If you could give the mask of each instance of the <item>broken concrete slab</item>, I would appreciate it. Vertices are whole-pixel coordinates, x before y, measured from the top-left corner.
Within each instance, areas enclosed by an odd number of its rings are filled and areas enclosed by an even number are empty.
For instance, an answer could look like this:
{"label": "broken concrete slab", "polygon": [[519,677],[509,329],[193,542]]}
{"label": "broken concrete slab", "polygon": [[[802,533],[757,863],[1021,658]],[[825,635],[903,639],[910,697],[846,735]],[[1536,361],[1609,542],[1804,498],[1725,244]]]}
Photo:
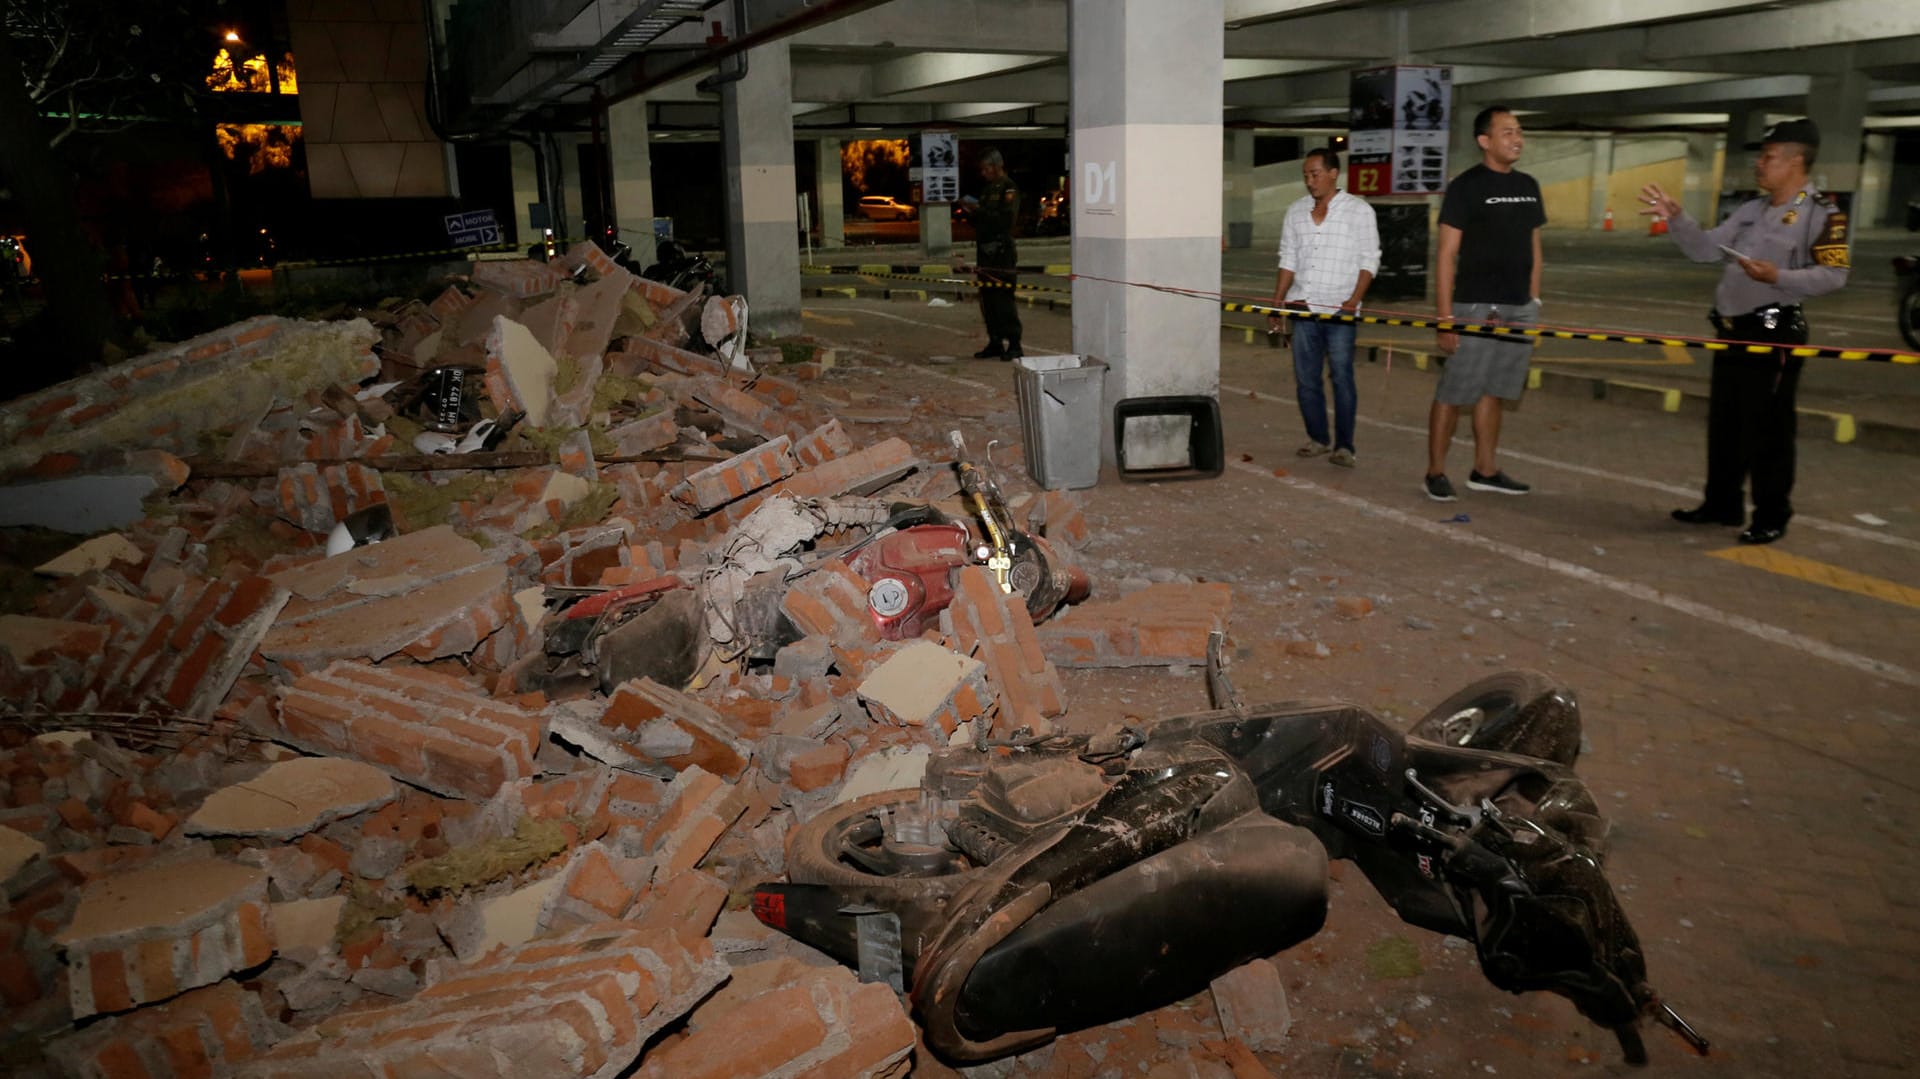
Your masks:
{"label": "broken concrete slab", "polygon": [[314,757],[278,762],[251,780],[215,791],[185,823],[189,835],[227,835],[293,839],[332,821],[384,805],[395,798],[399,791],[387,773],[370,765],[340,758]]}
{"label": "broken concrete slab", "polygon": [[277,955],[308,965],[334,950],[336,933],[347,902],[347,895],[340,894],[316,899],[302,899],[270,904]]}
{"label": "broken concrete slab", "polygon": [[474,901],[452,909],[439,923],[440,931],[456,958],[463,962],[475,961],[500,947],[513,947],[533,939],[539,933],[542,914],[561,892],[564,882],[561,876],[554,875],[495,897]]}
{"label": "broken concrete slab", "polygon": [[859,686],[858,695],[878,722],[937,730],[948,736],[961,724],[983,714],[992,699],[984,663],[927,641],[916,639],[882,662]]}
{"label": "broken concrete slab", "polygon": [[123,534],[109,533],[94,537],[35,568],[35,573],[57,577],[69,577],[107,569],[115,563],[138,564],[146,559],[145,552]]}
{"label": "broken concrete slab", "polygon": [[504,317],[497,318],[486,339],[487,357],[486,389],[498,412],[519,411],[525,413],[527,423],[534,428],[546,427],[552,407],[557,365],[551,353],[543,347],[526,326]]}
{"label": "broken concrete slab", "polygon": [[343,658],[383,659],[400,652],[422,661],[470,652],[512,617],[513,607],[504,550],[488,551],[445,526],[438,526],[274,574],[273,579],[294,594],[260,645],[261,654],[295,675]]}
{"label": "broken concrete slab", "polygon": [[833,800],[833,804],[843,804],[867,795],[889,790],[911,789],[921,785],[931,759],[932,747],[925,745],[894,747],[864,757],[851,770]]}
{"label": "broken concrete slab", "polygon": [[1292,1018],[1280,972],[1268,959],[1255,959],[1215,979],[1210,989],[1222,1030],[1227,1037],[1241,1041],[1256,1052],[1278,1052],[1283,1050],[1292,1024]]}
{"label": "broken concrete slab", "polygon": [[213,983],[234,972],[259,965],[272,956],[274,945],[265,895],[266,871],[214,858],[196,858],[116,872],[91,882],[83,891],[71,923],[54,938],[65,950],[69,973],[69,1002],[76,1017],[119,1011],[174,996],[184,990]]}
{"label": "broken concrete slab", "polygon": [[36,526],[66,533],[83,534],[128,527],[145,518],[144,500],[160,488],[154,478],[144,475],[85,475],[34,483],[15,484],[0,489],[0,527]]}

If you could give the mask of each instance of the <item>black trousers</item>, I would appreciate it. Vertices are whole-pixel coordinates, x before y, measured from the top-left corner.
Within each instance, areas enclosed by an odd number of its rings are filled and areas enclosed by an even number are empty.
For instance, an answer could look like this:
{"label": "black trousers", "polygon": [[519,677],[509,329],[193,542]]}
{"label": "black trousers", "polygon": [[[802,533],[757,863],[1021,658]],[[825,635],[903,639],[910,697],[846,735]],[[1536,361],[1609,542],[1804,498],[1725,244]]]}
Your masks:
{"label": "black trousers", "polygon": [[1769,354],[1716,354],[1713,360],[1708,428],[1707,463],[1708,473],[1704,503],[1709,512],[1731,516],[1745,513],[1744,485],[1751,473],[1754,510],[1751,523],[1757,527],[1784,527],[1792,515],[1790,499],[1796,464],[1795,442],[1797,429],[1795,397],[1804,359],[1789,356],[1782,350]]}
{"label": "black trousers", "polygon": [[987,334],[992,342],[1003,342],[1010,349],[1019,347],[1022,327],[1012,286],[1017,282],[1017,274],[1013,268],[977,267],[975,275],[982,286],[979,291],[979,302]]}

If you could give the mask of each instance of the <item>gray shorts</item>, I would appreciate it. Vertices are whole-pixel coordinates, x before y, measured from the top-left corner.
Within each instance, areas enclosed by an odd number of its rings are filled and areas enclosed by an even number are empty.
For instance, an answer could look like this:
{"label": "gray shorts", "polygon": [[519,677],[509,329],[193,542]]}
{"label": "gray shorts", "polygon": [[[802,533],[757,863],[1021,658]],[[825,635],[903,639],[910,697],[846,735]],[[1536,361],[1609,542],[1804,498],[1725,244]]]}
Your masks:
{"label": "gray shorts", "polygon": [[[1510,341],[1478,336],[1460,335],[1458,348],[1446,362],[1435,392],[1435,400],[1443,404],[1463,407],[1475,405],[1484,395],[1518,401],[1526,387],[1528,367],[1536,338],[1523,336]],[[1499,322],[1506,325],[1531,326],[1538,321],[1539,303],[1531,301],[1520,306],[1476,303],[1454,308],[1455,321],[1475,323]]]}

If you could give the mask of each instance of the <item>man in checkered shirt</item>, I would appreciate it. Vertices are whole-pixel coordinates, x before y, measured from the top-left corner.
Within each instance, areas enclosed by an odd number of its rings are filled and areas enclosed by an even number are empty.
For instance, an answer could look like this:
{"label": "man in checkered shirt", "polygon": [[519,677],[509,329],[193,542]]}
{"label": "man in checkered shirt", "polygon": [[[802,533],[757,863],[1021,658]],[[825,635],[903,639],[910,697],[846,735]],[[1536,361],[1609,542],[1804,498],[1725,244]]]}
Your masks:
{"label": "man in checkered shirt", "polygon": [[[1274,304],[1326,313],[1356,314],[1379,267],[1381,253],[1374,210],[1364,200],[1336,189],[1341,169],[1337,153],[1328,147],[1309,151],[1301,170],[1308,193],[1290,207],[1283,222]],[[1294,318],[1293,350],[1298,402],[1309,440],[1296,451],[1301,458],[1328,455],[1332,464],[1352,468],[1356,462],[1354,446],[1357,400],[1353,369],[1356,326],[1354,322]],[[1324,377],[1330,369],[1334,391],[1334,429],[1329,439]],[[1269,327],[1280,330],[1283,319],[1272,315]]]}

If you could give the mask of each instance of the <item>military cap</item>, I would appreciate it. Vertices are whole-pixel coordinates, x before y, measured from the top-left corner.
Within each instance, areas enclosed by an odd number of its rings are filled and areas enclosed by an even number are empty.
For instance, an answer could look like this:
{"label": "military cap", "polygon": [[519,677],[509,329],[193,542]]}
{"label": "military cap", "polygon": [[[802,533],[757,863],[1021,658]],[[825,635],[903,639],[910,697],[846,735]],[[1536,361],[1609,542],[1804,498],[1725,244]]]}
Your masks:
{"label": "military cap", "polygon": [[1777,122],[1769,126],[1757,141],[1745,144],[1745,150],[1757,150],[1770,143],[1795,143],[1817,148],[1821,142],[1817,126],[1809,119],[1791,119]]}

